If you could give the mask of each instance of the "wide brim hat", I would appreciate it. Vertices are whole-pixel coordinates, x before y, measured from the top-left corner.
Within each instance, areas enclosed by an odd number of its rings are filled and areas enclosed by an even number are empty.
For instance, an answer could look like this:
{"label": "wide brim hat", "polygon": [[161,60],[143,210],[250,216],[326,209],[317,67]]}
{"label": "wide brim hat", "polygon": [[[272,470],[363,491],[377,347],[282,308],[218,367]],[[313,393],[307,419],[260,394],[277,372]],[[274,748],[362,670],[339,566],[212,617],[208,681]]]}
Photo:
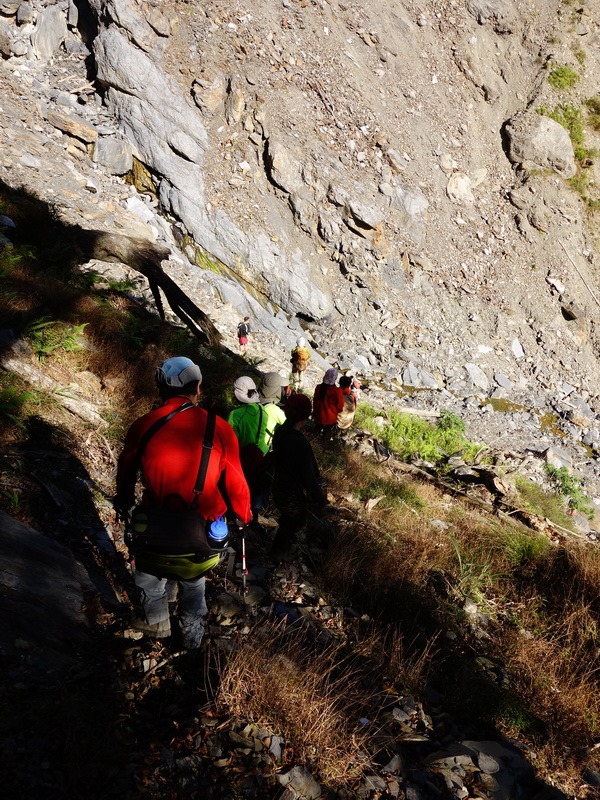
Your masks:
{"label": "wide brim hat", "polygon": [[251,403],[258,402],[259,398],[259,394],[257,388],[253,379],[247,376],[241,376],[234,382],[234,397],[241,403]]}
{"label": "wide brim hat", "polygon": [[259,387],[260,401],[262,403],[268,403],[277,401],[281,399],[281,389],[288,384],[287,380],[278,373],[274,372],[270,372],[263,375],[261,383]]}

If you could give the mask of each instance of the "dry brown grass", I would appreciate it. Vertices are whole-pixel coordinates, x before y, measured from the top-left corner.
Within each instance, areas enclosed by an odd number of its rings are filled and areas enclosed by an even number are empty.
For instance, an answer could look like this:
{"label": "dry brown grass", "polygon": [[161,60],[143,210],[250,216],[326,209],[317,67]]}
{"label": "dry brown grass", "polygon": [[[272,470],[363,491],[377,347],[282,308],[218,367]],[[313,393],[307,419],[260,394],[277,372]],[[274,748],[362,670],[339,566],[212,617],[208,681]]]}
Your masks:
{"label": "dry brown grass", "polygon": [[360,689],[360,677],[353,668],[352,660],[345,657],[343,644],[332,644],[320,651],[308,641],[305,631],[289,632],[280,623],[255,628],[229,659],[222,671],[218,702],[239,716],[271,725],[277,732],[282,733],[294,750],[294,760],[304,762],[317,769],[325,782],[332,785],[338,784],[359,773],[362,767],[359,752],[366,742],[366,735],[360,731],[358,722],[365,699]]}
{"label": "dry brown grass", "polygon": [[369,737],[358,721],[365,716],[374,719],[382,703],[381,686],[389,691],[396,690],[400,681],[421,686],[428,663],[429,651],[416,657],[406,656],[401,637],[395,631],[383,638],[373,629],[357,636],[350,645],[345,641],[332,642],[325,646],[317,644],[313,630],[287,628],[280,622],[256,627],[222,667],[218,702],[240,717],[268,725],[284,736],[296,762],[302,762],[318,772],[321,780],[328,786],[337,786],[361,774],[366,765],[364,754]]}
{"label": "dry brown grass", "polygon": [[[488,704],[485,717],[507,733],[530,742],[548,771],[570,773],[572,782],[584,762],[590,765],[590,755],[582,756],[600,734],[600,548],[571,541],[559,546],[529,529],[487,515],[431,486],[402,477],[422,505],[415,514],[407,504],[391,503],[391,492],[366,516],[364,503],[349,503],[352,510],[338,527],[337,539],[324,566],[324,581],[347,600],[409,630],[413,618],[422,629],[430,621],[431,630],[460,622],[461,597],[468,596],[495,619],[495,633],[487,653],[504,665],[511,679],[503,701],[501,689],[496,705]],[[363,485],[376,482],[378,474],[389,479],[389,468],[350,453],[342,470],[332,470],[329,477],[335,489],[352,486],[354,497]],[[430,525],[437,518],[451,524],[446,530]],[[471,708],[477,709],[478,701],[472,699]]]}

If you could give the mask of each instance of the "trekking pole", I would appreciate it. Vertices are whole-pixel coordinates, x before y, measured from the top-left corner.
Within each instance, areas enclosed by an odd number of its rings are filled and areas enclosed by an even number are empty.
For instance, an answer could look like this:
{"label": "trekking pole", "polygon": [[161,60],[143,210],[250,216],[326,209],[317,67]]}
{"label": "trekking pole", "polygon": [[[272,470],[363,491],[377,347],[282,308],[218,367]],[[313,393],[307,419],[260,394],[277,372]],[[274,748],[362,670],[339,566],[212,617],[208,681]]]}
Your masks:
{"label": "trekking pole", "polygon": [[242,536],[242,593],[244,597],[247,590],[247,576],[248,572],[246,562],[246,557],[245,538],[246,537]]}

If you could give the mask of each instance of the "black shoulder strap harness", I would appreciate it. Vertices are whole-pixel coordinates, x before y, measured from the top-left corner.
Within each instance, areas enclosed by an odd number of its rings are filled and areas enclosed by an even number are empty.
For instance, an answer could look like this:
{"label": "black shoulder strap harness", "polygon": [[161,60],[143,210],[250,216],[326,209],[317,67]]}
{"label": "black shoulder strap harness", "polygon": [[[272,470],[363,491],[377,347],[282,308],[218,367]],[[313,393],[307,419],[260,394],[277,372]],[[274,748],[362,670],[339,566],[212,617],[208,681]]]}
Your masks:
{"label": "black shoulder strap harness", "polygon": [[[216,414],[207,411],[207,421],[202,448],[202,452],[199,469],[194,488],[194,496],[193,507],[197,506],[200,495],[203,491],[211,453],[213,446],[214,433],[216,424]],[[141,467],[142,457],[149,442],[152,437],[177,414],[196,406],[190,402],[185,402],[181,406],[158,420],[145,432],[140,441],[137,454],[138,468]]]}

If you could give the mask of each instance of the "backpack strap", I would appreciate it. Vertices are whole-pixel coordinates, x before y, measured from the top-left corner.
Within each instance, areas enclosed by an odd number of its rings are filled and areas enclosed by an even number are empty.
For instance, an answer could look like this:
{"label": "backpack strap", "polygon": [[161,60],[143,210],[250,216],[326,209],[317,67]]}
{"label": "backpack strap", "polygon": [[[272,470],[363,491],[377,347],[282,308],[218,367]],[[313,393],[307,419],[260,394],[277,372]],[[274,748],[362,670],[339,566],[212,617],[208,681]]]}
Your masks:
{"label": "backpack strap", "polygon": [[262,430],[263,423],[264,411],[261,404],[259,402],[258,406],[259,412],[259,421],[257,431],[255,444],[258,446],[258,442],[261,438]]}
{"label": "backpack strap", "polygon": [[207,420],[202,448],[202,454],[198,473],[195,485],[193,490],[195,495],[193,503],[193,507],[198,506],[199,497],[204,488],[211,452],[213,448],[213,442],[216,423],[216,415],[207,411]]}
{"label": "backpack strap", "polygon": [[151,425],[141,438],[138,447],[137,457],[138,467],[141,463],[142,457],[149,442],[152,437],[177,414],[194,407],[193,403],[187,401],[179,407],[161,418]]}

